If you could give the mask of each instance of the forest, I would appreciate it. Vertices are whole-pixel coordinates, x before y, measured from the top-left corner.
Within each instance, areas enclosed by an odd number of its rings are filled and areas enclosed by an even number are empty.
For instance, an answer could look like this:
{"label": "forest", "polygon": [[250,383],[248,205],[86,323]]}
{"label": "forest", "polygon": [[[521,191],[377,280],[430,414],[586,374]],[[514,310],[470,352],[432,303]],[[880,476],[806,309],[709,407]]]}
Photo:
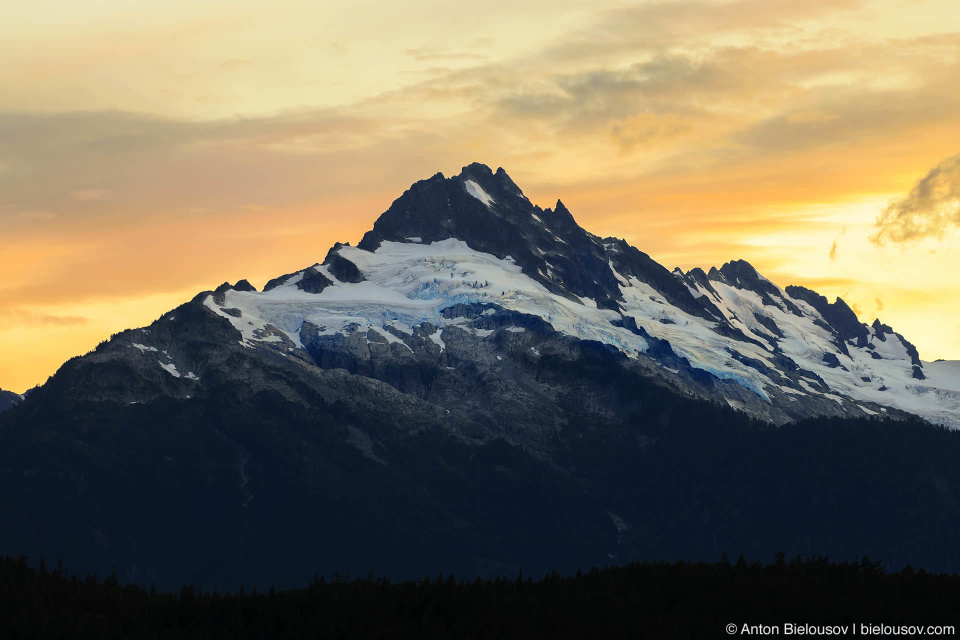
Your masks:
{"label": "forest", "polygon": [[579,571],[574,575],[517,576],[467,580],[453,575],[398,582],[374,576],[318,576],[303,588],[222,593],[187,585],[174,593],[121,584],[114,575],[102,580],[44,566],[32,567],[25,558],[0,558],[0,626],[7,638],[535,638],[687,638],[724,637],[728,625],[778,626],[793,625],[955,625],[960,594],[960,576],[930,573],[909,566],[889,573],[882,562],[865,558],[837,563],[822,557],[788,559],[782,552],[771,562],[723,559],[713,562],[648,562]]}

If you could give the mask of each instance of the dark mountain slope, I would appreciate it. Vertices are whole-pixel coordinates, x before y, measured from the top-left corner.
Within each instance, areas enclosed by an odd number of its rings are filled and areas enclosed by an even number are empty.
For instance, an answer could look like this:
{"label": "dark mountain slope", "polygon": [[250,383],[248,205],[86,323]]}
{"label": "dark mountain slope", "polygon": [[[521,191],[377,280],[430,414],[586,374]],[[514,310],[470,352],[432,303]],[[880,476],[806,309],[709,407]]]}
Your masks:
{"label": "dark mountain slope", "polygon": [[20,395],[12,392],[0,389],[0,413],[8,410],[20,403],[22,399]]}

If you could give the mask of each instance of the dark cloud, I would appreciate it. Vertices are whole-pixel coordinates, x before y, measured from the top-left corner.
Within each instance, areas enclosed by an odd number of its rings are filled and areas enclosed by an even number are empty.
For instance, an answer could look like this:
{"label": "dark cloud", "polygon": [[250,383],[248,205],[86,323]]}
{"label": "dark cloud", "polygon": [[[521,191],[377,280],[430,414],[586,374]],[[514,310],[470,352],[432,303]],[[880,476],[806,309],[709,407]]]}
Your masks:
{"label": "dark cloud", "polygon": [[947,233],[960,227],[960,153],[942,161],[914,186],[907,196],[891,203],[877,219],[872,240],[876,243],[905,243],[930,238],[941,239]]}

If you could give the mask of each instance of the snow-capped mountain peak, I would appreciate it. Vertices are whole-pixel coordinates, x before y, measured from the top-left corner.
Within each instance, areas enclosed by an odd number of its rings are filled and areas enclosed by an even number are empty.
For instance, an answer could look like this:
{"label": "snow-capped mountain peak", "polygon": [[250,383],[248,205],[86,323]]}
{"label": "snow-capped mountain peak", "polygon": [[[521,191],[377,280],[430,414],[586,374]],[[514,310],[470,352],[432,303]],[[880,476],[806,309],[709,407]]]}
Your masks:
{"label": "snow-capped mountain peak", "polygon": [[[207,310],[228,321],[246,348],[270,350],[308,363],[372,372],[412,366],[431,380],[457,367],[464,355],[451,356],[451,344],[466,350],[466,341],[503,346],[508,332],[513,345],[530,326],[580,342],[605,345],[622,355],[624,364],[682,393],[725,403],[763,419],[778,423],[811,415],[894,415],[901,410],[960,428],[960,381],[952,380],[950,367],[921,362],[913,345],[883,324],[864,325],[842,299],[832,302],[805,287],[778,287],[745,261],[736,259],[718,268],[669,271],[623,239],[598,237],[582,229],[562,202],[544,210],[530,202],[505,171],[472,163],[451,179],[439,174],[410,186],[377,221],[356,247],[337,243],[319,264],[273,279],[258,293],[245,281],[220,287],[201,298]],[[535,358],[541,347],[530,341],[522,357]],[[499,312],[511,314],[497,324],[483,319]],[[402,389],[403,384],[383,373],[376,375]]]}

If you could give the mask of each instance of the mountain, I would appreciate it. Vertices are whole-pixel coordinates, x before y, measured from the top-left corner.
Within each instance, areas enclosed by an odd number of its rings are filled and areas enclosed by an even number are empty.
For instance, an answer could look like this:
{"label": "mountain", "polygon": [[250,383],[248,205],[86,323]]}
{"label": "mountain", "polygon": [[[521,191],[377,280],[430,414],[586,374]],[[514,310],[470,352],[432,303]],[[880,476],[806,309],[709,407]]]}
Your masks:
{"label": "mountain", "polygon": [[[444,407],[460,398],[446,394],[442,372],[468,344],[474,353],[495,342],[515,359],[539,361],[536,329],[609,346],[623,356],[623,368],[636,369],[685,394],[724,403],[776,425],[803,417],[826,415],[847,416],[912,413],[936,422],[960,427],[960,381],[945,365],[921,362],[914,346],[879,320],[865,326],[840,298],[835,303],[803,287],[778,288],[744,261],[734,261],[709,271],[671,272],[621,239],[596,237],[579,227],[561,202],[546,211],[532,204],[504,171],[473,164],[451,180],[438,175],[414,185],[381,216],[356,248],[337,243],[322,263],[270,281],[261,294],[245,283],[232,288],[225,284],[203,302],[240,332],[245,346],[289,353],[325,368],[338,367],[379,379]],[[503,416],[515,416],[517,400],[496,403]],[[500,376],[512,375],[492,363],[492,350],[482,360]],[[491,339],[492,332],[512,328],[506,339]]]}
{"label": "mountain", "polygon": [[880,322],[862,325],[847,305],[799,287],[779,288],[741,260],[713,270],[670,271],[621,239],[597,237],[580,228],[562,202],[546,210],[531,203],[505,172],[473,163],[452,179],[439,174],[415,184],[391,205],[356,247],[337,243],[318,264],[272,279],[260,292],[244,280],[201,293],[147,327],[121,332],[86,355],[72,359],[0,421],[0,551],[61,559],[79,570],[116,571],[129,580],[174,586],[185,581],[215,586],[298,584],[316,573],[376,571],[400,577],[455,571],[462,575],[561,570],[654,557],[715,559],[724,551],[762,557],[781,552],[880,557],[945,570],[960,569],[960,554],[947,533],[960,524],[959,434],[930,424],[960,426],[957,363],[924,363],[908,340]]}
{"label": "mountain", "polygon": [[22,395],[0,389],[0,413],[1,413],[10,409],[14,406],[18,404],[24,399]]}

